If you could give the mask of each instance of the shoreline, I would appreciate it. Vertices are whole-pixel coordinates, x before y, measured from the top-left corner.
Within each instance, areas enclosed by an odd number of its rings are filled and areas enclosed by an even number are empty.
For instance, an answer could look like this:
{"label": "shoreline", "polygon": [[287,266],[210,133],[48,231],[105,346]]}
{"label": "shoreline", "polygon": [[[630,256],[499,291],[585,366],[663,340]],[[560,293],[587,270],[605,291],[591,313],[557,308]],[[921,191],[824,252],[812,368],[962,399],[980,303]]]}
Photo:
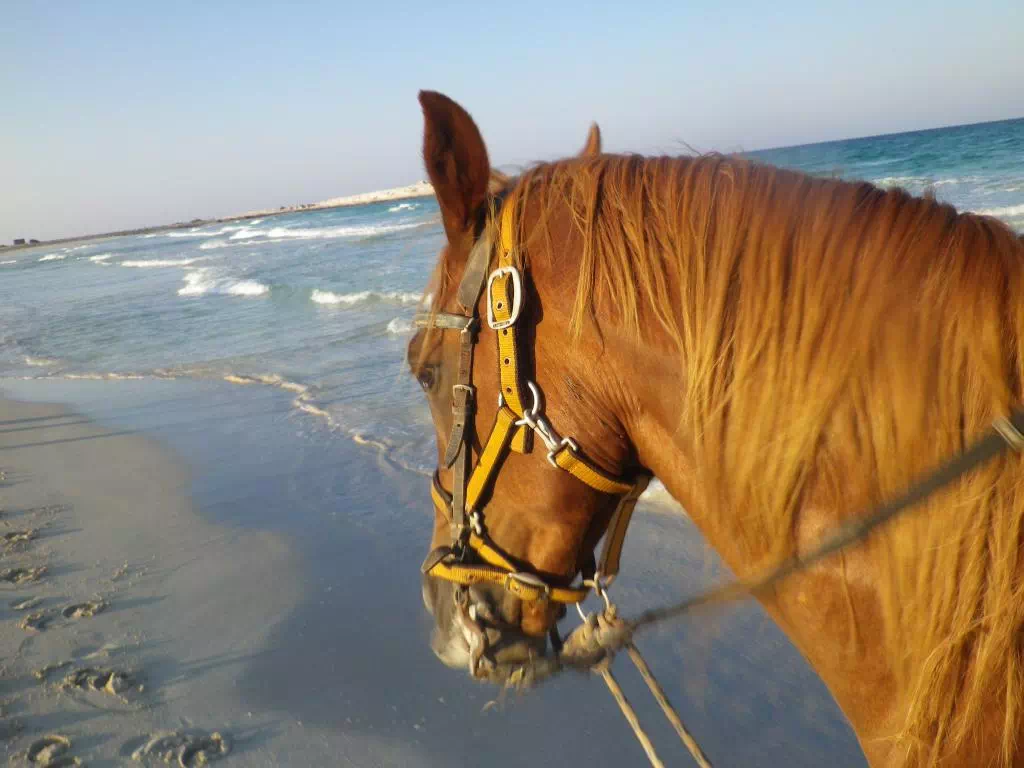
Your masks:
{"label": "shoreline", "polygon": [[377,203],[418,199],[432,197],[434,193],[430,182],[422,181],[411,185],[328,199],[321,202],[283,206],[276,209],[263,209],[220,217],[196,218],[186,222],[177,222],[132,229],[82,235],[14,245],[0,244],[0,254],[36,248],[100,240],[119,237],[134,236],[193,228],[202,226],[276,216],[309,211],[362,206]]}

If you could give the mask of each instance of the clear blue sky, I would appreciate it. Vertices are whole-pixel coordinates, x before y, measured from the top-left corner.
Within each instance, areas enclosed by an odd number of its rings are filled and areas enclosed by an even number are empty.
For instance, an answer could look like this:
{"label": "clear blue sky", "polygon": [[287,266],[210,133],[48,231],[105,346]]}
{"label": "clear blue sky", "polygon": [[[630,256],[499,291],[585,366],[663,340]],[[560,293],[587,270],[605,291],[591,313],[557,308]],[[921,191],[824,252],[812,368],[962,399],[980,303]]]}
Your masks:
{"label": "clear blue sky", "polygon": [[564,2],[560,0],[454,3],[441,0],[301,3],[221,2],[30,2],[5,3],[0,46],[0,243],[19,237],[47,238],[240,212],[405,184],[424,177],[420,153],[422,122],[416,95],[421,87],[443,91],[463,104],[479,122],[495,164],[520,164],[573,152],[582,144],[589,121],[599,121],[609,150],[678,151],[684,142],[704,151],[749,149],[1024,116],[1024,17],[1019,0],[948,1],[834,0]]}

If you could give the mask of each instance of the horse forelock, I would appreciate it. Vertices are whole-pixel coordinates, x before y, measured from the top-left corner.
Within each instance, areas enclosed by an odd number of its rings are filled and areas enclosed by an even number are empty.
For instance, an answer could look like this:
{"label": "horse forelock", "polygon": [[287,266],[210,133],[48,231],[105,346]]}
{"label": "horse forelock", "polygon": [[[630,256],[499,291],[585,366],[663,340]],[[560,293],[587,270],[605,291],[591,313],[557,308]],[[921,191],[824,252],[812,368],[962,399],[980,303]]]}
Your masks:
{"label": "horse forelock", "polygon": [[[515,179],[505,205],[516,205],[519,260],[562,260],[576,287],[569,331],[609,322],[638,342],[671,346],[681,362],[682,425],[695,439],[708,516],[731,523],[739,545],[760,568],[793,553],[800,515],[810,497],[829,496],[842,518],[886,500],[964,446],[1021,397],[1024,353],[1023,241],[996,219],[956,212],[950,205],[865,183],[815,177],[722,155],[678,158],[600,155],[537,165]],[[957,750],[982,727],[987,705],[998,702],[1003,761],[1017,758],[1024,685],[1024,556],[1024,507],[1019,460],[1011,456],[974,473],[923,503],[918,511],[874,537],[869,547],[889,664],[904,696],[899,732],[890,735],[911,765]],[[568,225],[579,248],[569,253],[553,235]]]}

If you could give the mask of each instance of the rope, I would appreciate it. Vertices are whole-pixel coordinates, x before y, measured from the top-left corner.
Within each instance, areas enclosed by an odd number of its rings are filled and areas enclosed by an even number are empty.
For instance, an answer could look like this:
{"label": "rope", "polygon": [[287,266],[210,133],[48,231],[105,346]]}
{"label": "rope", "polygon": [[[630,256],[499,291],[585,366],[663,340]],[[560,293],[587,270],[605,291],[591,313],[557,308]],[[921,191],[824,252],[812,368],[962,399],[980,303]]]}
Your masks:
{"label": "rope", "polygon": [[628,654],[661,707],[664,714],[675,729],[681,740],[687,748],[694,760],[700,768],[712,768],[710,762],[694,738],[686,728],[644,659],[639,650],[634,644],[630,643],[627,647]]}
{"label": "rope", "polygon": [[658,756],[650,739],[640,724],[635,712],[611,672],[608,658],[597,668],[619,706],[625,718],[632,728],[637,738],[640,742],[653,768],[664,768],[664,764]]}

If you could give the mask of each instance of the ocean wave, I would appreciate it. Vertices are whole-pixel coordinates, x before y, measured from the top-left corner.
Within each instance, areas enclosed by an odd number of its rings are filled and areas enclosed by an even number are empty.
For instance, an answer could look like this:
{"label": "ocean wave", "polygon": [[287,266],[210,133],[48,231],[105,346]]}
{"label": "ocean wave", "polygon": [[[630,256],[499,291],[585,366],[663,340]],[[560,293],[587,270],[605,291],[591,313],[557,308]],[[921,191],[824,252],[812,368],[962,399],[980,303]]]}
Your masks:
{"label": "ocean wave", "polygon": [[14,264],[18,263],[17,260],[6,260],[4,261],[0,261],[0,265],[7,265]]}
{"label": "ocean wave", "polygon": [[223,291],[228,295],[243,296],[260,296],[266,294],[270,290],[268,286],[257,281],[249,280],[245,280],[227,284]]}
{"label": "ocean wave", "polygon": [[79,374],[69,373],[62,376],[67,379],[78,380],[141,380],[146,378],[146,376],[137,374],[107,373],[85,373]]}
{"label": "ocean wave", "polygon": [[57,365],[59,361],[54,359],[46,358],[38,358],[29,356],[25,356],[24,361],[26,365],[34,367],[48,367]]}
{"label": "ocean wave", "polygon": [[88,261],[101,264],[105,262],[114,255],[110,253],[106,253],[87,257]]}
{"label": "ocean wave", "polygon": [[184,277],[185,286],[178,290],[177,295],[182,296],[201,296],[210,293],[246,297],[256,297],[266,295],[270,290],[269,286],[254,280],[237,280],[213,277],[209,268],[198,268],[187,272]]}
{"label": "ocean wave", "polygon": [[39,262],[46,262],[59,260],[63,260],[67,258],[68,254],[66,251],[62,253],[54,253],[45,255],[38,259]]}
{"label": "ocean wave", "polygon": [[982,215],[991,216],[999,218],[1014,218],[1024,216],[1024,204],[1017,205],[975,210],[972,212]]}
{"label": "ocean wave", "polygon": [[140,268],[155,268],[164,267],[187,266],[192,264],[201,259],[198,258],[190,258],[186,259],[163,259],[141,260],[128,260],[120,262],[119,265],[123,267]]}
{"label": "ocean wave", "polygon": [[389,334],[398,335],[402,335],[411,332],[414,327],[410,321],[404,318],[394,318],[387,325],[386,330]]}
{"label": "ocean wave", "polygon": [[262,238],[269,239],[327,239],[361,237],[369,237],[420,227],[415,223],[386,225],[342,226],[319,228],[299,228],[291,229],[284,227],[275,227],[268,229],[254,229],[250,227],[243,227],[234,232],[229,239],[233,241],[244,240],[250,240]]}
{"label": "ocean wave", "polygon": [[419,207],[419,204],[415,203],[400,203],[400,204],[393,206],[388,209],[389,212],[396,212],[404,210],[413,210]]}
{"label": "ocean wave", "polygon": [[198,238],[215,236],[232,232],[245,228],[245,225],[226,225],[216,230],[205,230],[201,227],[193,228],[186,231],[177,230],[161,233],[168,237],[175,238]]}
{"label": "ocean wave", "polygon": [[339,294],[314,288],[309,299],[315,303],[330,305],[344,305],[351,306],[371,302],[388,302],[406,304],[417,304],[421,299],[421,294],[401,291],[378,291],[368,290],[343,294]]}

